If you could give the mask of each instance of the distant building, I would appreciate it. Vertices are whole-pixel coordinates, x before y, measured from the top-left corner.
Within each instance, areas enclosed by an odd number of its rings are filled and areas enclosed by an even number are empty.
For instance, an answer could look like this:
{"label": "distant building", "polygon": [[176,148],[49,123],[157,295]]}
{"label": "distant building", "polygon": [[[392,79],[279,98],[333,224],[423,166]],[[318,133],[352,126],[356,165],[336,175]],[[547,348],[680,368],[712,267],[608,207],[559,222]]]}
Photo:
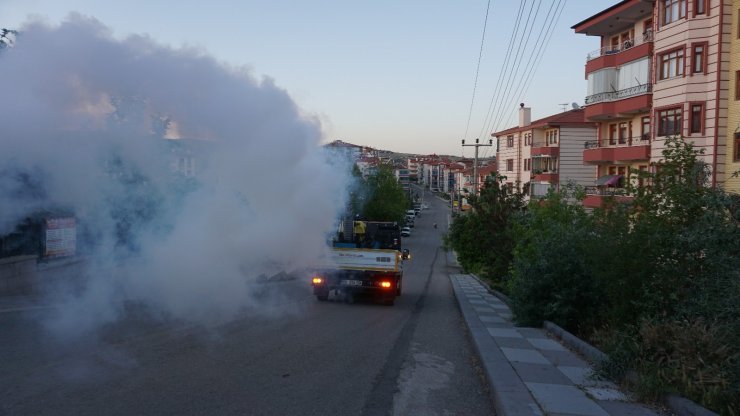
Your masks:
{"label": "distant building", "polygon": [[594,138],[597,133],[595,123],[586,120],[583,109],[575,109],[536,120],[531,122],[531,109],[522,105],[519,111],[519,122],[518,126],[491,134],[497,139],[497,163],[500,174],[506,177],[506,184],[511,188],[517,188],[532,197],[543,197],[550,188],[558,189],[560,185],[569,182],[584,186],[593,186],[596,179],[596,167],[583,164],[583,151],[585,143]]}

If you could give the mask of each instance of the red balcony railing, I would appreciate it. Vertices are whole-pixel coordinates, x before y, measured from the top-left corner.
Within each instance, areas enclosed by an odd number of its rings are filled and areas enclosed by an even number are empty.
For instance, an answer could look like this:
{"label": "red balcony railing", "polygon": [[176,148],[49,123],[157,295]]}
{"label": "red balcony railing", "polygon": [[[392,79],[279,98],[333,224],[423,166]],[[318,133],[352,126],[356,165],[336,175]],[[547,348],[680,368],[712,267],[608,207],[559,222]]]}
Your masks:
{"label": "red balcony railing", "polygon": [[633,39],[629,39],[617,45],[611,45],[605,46],[597,50],[590,52],[587,56],[587,61],[589,61],[603,56],[616,54],[642,44],[646,43],[653,42],[653,30],[648,30],[640,36],[638,36]]}

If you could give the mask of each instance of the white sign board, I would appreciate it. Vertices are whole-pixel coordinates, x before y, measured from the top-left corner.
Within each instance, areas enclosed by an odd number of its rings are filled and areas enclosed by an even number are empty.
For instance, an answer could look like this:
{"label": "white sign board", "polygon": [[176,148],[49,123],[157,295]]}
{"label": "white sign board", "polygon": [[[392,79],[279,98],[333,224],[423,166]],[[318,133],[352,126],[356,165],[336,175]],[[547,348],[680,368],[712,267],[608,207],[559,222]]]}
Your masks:
{"label": "white sign board", "polygon": [[395,250],[378,250],[364,249],[342,248],[334,248],[331,252],[331,261],[337,267],[342,269],[357,270],[397,271],[400,263],[400,253]]}
{"label": "white sign board", "polygon": [[71,256],[76,253],[76,221],[74,217],[67,217],[65,218],[50,218],[46,219],[45,257],[56,257]]}

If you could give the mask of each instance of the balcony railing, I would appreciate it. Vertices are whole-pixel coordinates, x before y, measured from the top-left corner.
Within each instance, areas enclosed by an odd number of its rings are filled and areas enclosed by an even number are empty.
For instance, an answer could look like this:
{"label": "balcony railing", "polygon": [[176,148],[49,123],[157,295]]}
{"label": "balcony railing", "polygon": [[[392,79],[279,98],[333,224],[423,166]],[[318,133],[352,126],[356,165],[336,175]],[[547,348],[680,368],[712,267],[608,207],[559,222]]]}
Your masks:
{"label": "balcony railing", "polygon": [[617,45],[608,45],[592,52],[587,55],[587,61],[589,61],[605,55],[610,55],[618,53],[631,48],[635,46],[653,41],[653,30],[648,30],[640,36],[638,36],[634,39],[629,39]]}
{"label": "balcony railing", "polygon": [[587,141],[583,144],[585,149],[593,149],[603,147],[619,147],[642,146],[650,144],[650,134],[644,134],[640,136],[618,139],[620,138],[612,139],[605,139],[600,141],[596,140],[591,141]]}
{"label": "balcony railing", "polygon": [[597,93],[586,97],[585,102],[586,105],[602,102],[618,101],[627,98],[652,92],[652,84],[648,83],[624,89],[618,91]]}
{"label": "balcony railing", "polygon": [[549,169],[536,168],[532,169],[532,175],[549,174],[557,174],[559,170],[555,169]]}
{"label": "balcony railing", "polygon": [[629,196],[625,188],[621,188],[598,186],[586,186],[584,188],[586,195],[607,196]]}

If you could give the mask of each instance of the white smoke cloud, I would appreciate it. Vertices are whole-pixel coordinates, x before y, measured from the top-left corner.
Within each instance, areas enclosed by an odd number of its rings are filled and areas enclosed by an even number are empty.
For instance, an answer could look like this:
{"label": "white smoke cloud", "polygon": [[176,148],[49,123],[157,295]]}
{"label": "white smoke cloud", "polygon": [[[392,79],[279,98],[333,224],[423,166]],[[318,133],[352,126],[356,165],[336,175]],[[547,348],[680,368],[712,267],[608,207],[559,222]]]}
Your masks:
{"label": "white smoke cloud", "polygon": [[[222,322],[237,313],[252,300],[247,283],[254,276],[313,263],[321,253],[345,201],[346,170],[331,166],[319,145],[321,127],[317,119],[302,114],[288,94],[268,79],[256,79],[243,69],[230,67],[195,49],[176,49],[163,46],[144,36],[133,36],[117,41],[100,21],[72,14],[58,27],[35,21],[24,26],[14,47],[0,53],[0,235],[11,231],[19,220],[40,209],[67,209],[74,213],[81,228],[80,246],[90,254],[90,266],[84,289],[75,294],[69,306],[61,309],[55,323],[58,331],[85,330],[116,319],[126,301],[140,302],[159,314],[197,322]],[[196,181],[172,174],[178,162],[178,143],[196,156]],[[189,139],[178,142],[161,138],[165,135]]]}

